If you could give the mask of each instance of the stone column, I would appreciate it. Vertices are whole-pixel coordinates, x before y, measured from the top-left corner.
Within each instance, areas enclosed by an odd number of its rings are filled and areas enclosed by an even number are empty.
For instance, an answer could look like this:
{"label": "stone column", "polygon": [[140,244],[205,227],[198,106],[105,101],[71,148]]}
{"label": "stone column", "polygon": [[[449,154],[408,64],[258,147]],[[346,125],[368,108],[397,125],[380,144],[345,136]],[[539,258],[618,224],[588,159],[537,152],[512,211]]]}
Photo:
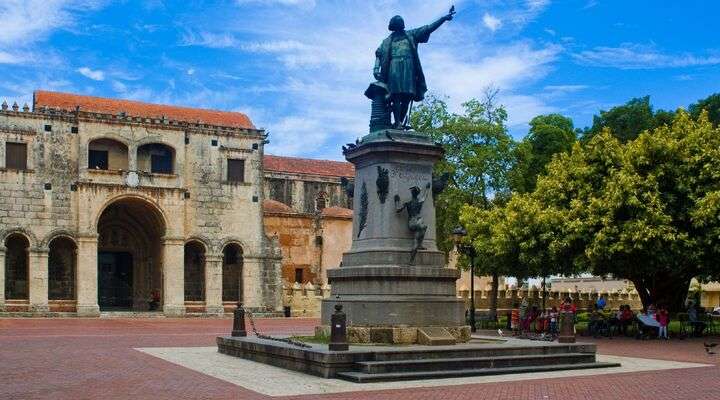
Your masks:
{"label": "stone column", "polygon": [[29,303],[31,312],[44,313],[49,312],[48,299],[48,249],[32,249],[29,253]]}
{"label": "stone column", "polygon": [[6,248],[0,244],[0,312],[5,312],[5,256]]}
{"label": "stone column", "polygon": [[98,250],[97,235],[78,236],[77,265],[77,273],[76,277],[77,287],[77,315],[90,317],[100,315],[98,303],[98,262],[97,258],[98,254]]}
{"label": "stone column", "polygon": [[245,307],[253,309],[259,309],[262,304],[262,294],[261,289],[263,282],[261,282],[260,275],[262,260],[256,257],[245,257],[243,260],[243,265],[241,281],[242,289],[242,301]]}
{"label": "stone column", "polygon": [[224,311],[222,303],[222,256],[218,255],[206,255],[205,274],[205,291],[206,313],[216,315],[222,315]]}
{"label": "stone column", "polygon": [[163,267],[162,271],[163,275],[163,290],[164,300],[163,311],[166,316],[181,316],[185,314],[184,295],[184,240],[181,238],[163,238]]}

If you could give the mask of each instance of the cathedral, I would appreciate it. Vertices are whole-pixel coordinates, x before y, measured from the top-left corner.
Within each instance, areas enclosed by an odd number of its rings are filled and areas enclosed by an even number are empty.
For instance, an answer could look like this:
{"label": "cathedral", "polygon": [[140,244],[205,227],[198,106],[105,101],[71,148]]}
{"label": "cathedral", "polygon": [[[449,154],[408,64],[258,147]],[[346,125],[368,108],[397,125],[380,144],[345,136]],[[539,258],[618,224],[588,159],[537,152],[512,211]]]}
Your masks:
{"label": "cathedral", "polygon": [[267,135],[244,114],[41,91],[35,91],[32,106],[3,103],[0,112],[0,267],[0,311],[7,313],[96,316],[104,312],[157,312],[168,316],[224,314],[240,302],[250,310],[272,314],[282,310],[282,285],[289,282],[322,284],[325,269],[336,267],[341,253],[350,245],[351,214],[347,195],[340,185],[341,178],[353,178],[353,167],[349,163],[263,155]]}

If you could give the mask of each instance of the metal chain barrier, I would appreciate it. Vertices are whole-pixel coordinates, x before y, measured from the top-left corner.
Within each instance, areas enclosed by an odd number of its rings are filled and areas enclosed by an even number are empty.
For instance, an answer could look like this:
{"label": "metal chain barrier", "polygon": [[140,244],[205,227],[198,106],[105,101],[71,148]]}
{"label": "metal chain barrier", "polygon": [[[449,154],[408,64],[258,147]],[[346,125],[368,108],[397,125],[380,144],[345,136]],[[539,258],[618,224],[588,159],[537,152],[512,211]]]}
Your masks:
{"label": "metal chain barrier", "polygon": [[304,348],[312,348],[312,346],[308,344],[289,338],[280,338],[274,337],[267,335],[262,334],[257,330],[252,312],[249,311],[243,307],[243,309],[248,318],[250,322],[253,333],[257,338],[263,339],[277,341],[289,344],[293,346]]}

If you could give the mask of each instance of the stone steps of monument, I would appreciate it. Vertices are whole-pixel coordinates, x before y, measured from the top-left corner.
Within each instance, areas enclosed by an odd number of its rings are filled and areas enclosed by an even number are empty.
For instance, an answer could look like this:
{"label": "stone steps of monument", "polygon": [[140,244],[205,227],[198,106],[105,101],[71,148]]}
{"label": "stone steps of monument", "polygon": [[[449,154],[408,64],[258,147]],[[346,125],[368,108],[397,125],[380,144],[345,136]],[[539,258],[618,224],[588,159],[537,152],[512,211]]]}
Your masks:
{"label": "stone steps of monument", "polygon": [[450,349],[446,348],[436,351],[425,349],[414,351],[394,351],[386,352],[378,351],[374,356],[373,361],[387,361],[404,360],[423,359],[471,358],[488,357],[534,355],[556,354],[579,353],[595,353],[594,347],[588,351],[588,346],[584,344],[569,344],[567,345],[539,346],[492,347],[482,347],[472,348],[462,347],[455,349]]}
{"label": "stone steps of monument", "polygon": [[370,374],[389,373],[410,371],[414,372],[429,371],[464,370],[473,369],[496,368],[565,364],[583,364],[595,362],[595,353],[564,353],[562,354],[517,355],[502,356],[449,358],[398,360],[390,361],[365,361],[356,363],[360,368],[360,372]]}
{"label": "stone steps of monument", "polygon": [[566,370],[588,369],[614,367],[620,366],[620,363],[609,363],[593,362],[587,363],[526,366],[519,366],[495,368],[483,368],[452,370],[428,371],[410,371],[370,374],[363,372],[338,372],[336,377],[358,383],[409,380],[432,379],[462,377],[511,374],[541,372],[546,372]]}

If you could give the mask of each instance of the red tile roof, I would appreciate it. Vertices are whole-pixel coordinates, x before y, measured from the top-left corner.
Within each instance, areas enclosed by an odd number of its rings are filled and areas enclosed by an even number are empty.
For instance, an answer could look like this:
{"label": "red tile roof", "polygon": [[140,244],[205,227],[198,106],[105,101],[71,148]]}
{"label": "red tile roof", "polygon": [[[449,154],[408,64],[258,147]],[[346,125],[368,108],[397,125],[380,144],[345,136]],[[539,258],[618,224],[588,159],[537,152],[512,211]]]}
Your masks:
{"label": "red tile roof", "polygon": [[250,129],[256,129],[249,117],[242,113],[221,111],[146,103],[136,101],[105,98],[38,90],[34,92],[33,108],[36,110],[42,107],[58,108],[68,111],[73,111],[79,106],[81,111],[111,114],[116,115],[123,112],[130,116],[150,118],[160,118],[164,116],[171,120],[195,123],[199,121],[204,124]]}
{"label": "red tile roof", "polygon": [[263,211],[266,213],[294,213],[293,209],[287,205],[281,202],[275,200],[269,199],[263,200]]}
{"label": "red tile roof", "polygon": [[353,210],[341,207],[327,207],[322,210],[321,215],[325,217],[347,218],[351,219],[353,216]]}
{"label": "red tile roof", "polygon": [[354,165],[348,162],[288,157],[265,155],[264,160],[264,170],[267,171],[291,173],[338,177],[343,177],[354,178]]}

